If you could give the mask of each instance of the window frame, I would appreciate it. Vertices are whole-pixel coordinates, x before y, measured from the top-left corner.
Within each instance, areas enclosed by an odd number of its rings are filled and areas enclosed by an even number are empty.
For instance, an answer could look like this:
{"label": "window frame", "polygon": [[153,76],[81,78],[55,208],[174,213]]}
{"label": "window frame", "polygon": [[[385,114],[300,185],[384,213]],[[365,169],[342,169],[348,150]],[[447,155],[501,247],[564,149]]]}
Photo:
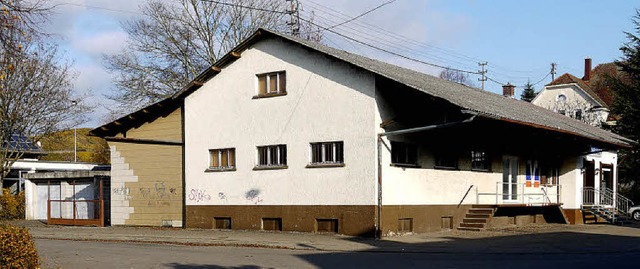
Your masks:
{"label": "window frame", "polygon": [[[288,168],[287,163],[287,148],[286,144],[276,144],[270,145],[257,146],[256,164],[253,170],[265,170],[280,169],[284,169]],[[274,154],[278,161],[277,163],[273,162]],[[263,149],[266,155],[267,156],[262,156]],[[264,158],[265,163],[261,164]]]}
{"label": "window frame", "polygon": [[[344,156],[344,141],[330,141],[328,142],[311,142],[309,145],[309,162],[306,168],[336,167],[345,167]],[[320,146],[320,161],[314,161],[314,158],[317,157],[315,149],[316,146]],[[331,159],[333,160],[328,160],[327,154],[329,146],[331,149]]]}
{"label": "window frame", "polygon": [[[390,141],[391,147],[391,166],[406,167],[415,167],[417,168],[421,166],[418,163],[418,146],[414,144],[405,142],[395,141]],[[399,154],[402,152],[404,153],[401,160]],[[414,158],[413,163],[411,159],[411,158]]]}
{"label": "window frame", "polygon": [[[261,98],[265,98],[279,96],[287,95],[287,78],[286,71],[282,70],[283,71],[278,71],[256,74],[256,94],[253,99]],[[274,74],[276,78],[276,90],[271,89],[272,85],[271,81]],[[265,86],[264,93],[262,93],[261,88],[261,77],[265,77],[264,88]]]}
{"label": "window frame", "polygon": [[[443,152],[445,151],[437,151],[435,154],[434,167],[435,169],[450,170],[459,170],[459,164],[460,154],[458,154],[458,152],[451,151],[448,153]],[[453,165],[451,166],[447,164],[443,164],[442,161],[444,158],[446,161],[446,158],[450,158],[452,162],[453,160]]]}
{"label": "window frame", "polygon": [[[480,150],[476,149],[478,150],[472,150],[470,151],[471,163],[471,170],[474,171],[486,172],[490,172],[492,168],[492,159],[490,154],[485,150]],[[474,156],[475,153],[478,153],[482,155],[482,157],[481,155],[482,160],[475,160],[476,158],[481,156]],[[475,165],[477,163],[484,164],[484,167],[480,167]]]}
{"label": "window frame", "polygon": [[[237,167],[236,156],[236,150],[232,147],[228,147],[230,148],[225,148],[209,149],[209,165],[205,172],[219,172],[232,171],[236,171]],[[217,152],[218,158],[218,166],[212,166],[214,160],[213,156],[213,152]],[[222,155],[227,154],[227,165],[225,166],[222,165],[223,160]],[[230,162],[232,163],[230,166]]]}

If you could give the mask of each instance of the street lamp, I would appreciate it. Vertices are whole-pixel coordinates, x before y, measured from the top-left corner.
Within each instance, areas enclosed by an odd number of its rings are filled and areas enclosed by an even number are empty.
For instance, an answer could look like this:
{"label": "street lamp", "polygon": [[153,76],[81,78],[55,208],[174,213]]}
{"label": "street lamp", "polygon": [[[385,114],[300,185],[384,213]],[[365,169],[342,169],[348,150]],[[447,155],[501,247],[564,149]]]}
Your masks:
{"label": "street lamp", "polygon": [[[74,126],[74,162],[77,162],[77,126]],[[76,106],[77,105],[77,101],[76,100],[72,100],[71,102],[72,106]]]}

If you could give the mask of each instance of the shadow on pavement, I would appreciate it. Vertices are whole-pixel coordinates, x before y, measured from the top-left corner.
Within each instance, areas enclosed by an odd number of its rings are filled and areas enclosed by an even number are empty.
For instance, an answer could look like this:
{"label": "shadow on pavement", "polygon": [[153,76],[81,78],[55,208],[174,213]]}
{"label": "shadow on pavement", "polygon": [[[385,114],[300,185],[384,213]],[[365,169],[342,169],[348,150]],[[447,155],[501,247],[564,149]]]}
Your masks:
{"label": "shadow on pavement", "polygon": [[640,258],[640,231],[637,236],[608,235],[573,232],[553,232],[551,233],[521,234],[471,239],[446,237],[437,242],[421,243],[406,243],[388,240],[369,240],[344,238],[344,240],[356,240],[360,243],[365,243],[371,246],[369,250],[357,252],[326,252],[295,255],[317,268],[487,268],[586,268],[624,266],[634,266]]}
{"label": "shadow on pavement", "polygon": [[228,267],[221,266],[215,265],[206,265],[190,264],[170,263],[171,264],[166,264],[165,266],[176,269],[259,269],[263,267],[252,265],[247,265]]}

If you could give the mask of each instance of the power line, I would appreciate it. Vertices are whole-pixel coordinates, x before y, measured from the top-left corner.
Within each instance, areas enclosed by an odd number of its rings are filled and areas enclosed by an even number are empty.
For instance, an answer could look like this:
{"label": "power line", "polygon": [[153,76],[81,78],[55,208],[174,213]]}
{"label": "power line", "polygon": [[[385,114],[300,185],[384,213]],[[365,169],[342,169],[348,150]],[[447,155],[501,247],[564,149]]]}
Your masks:
{"label": "power line", "polygon": [[[341,31],[345,34],[344,32],[348,32],[347,34],[354,38],[354,36],[361,37],[360,41],[366,42],[362,40],[368,40],[369,43],[376,43],[393,48],[397,51],[402,51],[410,53],[415,53],[420,54],[428,58],[431,58],[444,64],[439,65],[448,66],[449,70],[451,68],[449,64],[452,62],[457,62],[448,59],[443,58],[437,55],[433,55],[428,53],[417,50],[401,44],[394,44],[390,42],[383,38],[379,38],[370,34],[362,34],[359,30],[352,28],[348,26],[345,26],[346,29],[352,31]],[[457,63],[468,68],[464,69],[470,69],[474,68],[462,63]],[[316,17],[326,21],[332,21],[321,16]],[[320,28],[326,28],[321,25]],[[315,23],[316,25],[319,23]]]}
{"label": "power line", "polygon": [[387,2],[386,2],[379,5],[374,8],[367,11],[357,16],[347,20],[343,22],[323,29],[324,30],[332,29],[336,27],[340,26],[353,21],[370,13],[382,7],[392,3],[396,1],[397,0],[392,0]]}

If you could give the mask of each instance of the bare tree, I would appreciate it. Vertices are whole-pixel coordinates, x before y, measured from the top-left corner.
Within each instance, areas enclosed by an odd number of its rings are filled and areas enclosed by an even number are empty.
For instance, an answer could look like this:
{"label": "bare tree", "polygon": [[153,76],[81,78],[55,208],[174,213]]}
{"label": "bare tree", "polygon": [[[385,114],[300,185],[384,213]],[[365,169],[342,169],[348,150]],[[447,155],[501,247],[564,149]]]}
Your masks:
{"label": "bare tree", "polygon": [[439,77],[439,78],[450,81],[458,83],[469,86],[470,87],[476,87],[475,85],[468,76],[468,75],[462,72],[456,70],[450,69],[445,69],[440,72]]}
{"label": "bare tree", "polygon": [[588,124],[598,127],[603,127],[603,123],[605,123],[607,119],[609,112],[601,108],[594,107],[589,103],[585,101],[581,101],[573,99],[569,100],[567,99],[565,100],[557,100],[554,104],[547,108],[548,109],[561,114],[575,119]]}
{"label": "bare tree", "polygon": [[[174,93],[260,27],[283,31],[288,29],[287,21],[290,17],[286,12],[287,1],[277,0],[234,0],[225,2],[194,0],[178,0],[170,2],[155,0],[149,0],[140,7],[144,16],[122,24],[129,37],[128,44],[123,51],[115,55],[104,55],[105,66],[114,77],[116,93],[108,97],[120,104],[115,113],[122,114],[167,97]],[[313,36],[309,35],[309,39],[320,39],[321,35],[317,34]]]}
{"label": "bare tree", "polygon": [[9,172],[13,163],[25,154],[24,149],[13,144],[11,140],[15,135],[24,136],[37,141],[41,136],[56,130],[77,124],[83,120],[82,112],[86,112],[90,108],[84,104],[72,105],[75,99],[72,95],[73,86],[72,81],[74,77],[69,67],[69,63],[62,61],[56,46],[49,44],[24,20],[20,19],[21,13],[14,13],[6,8],[0,15],[0,21],[11,22],[10,27],[3,28],[2,35],[3,41],[0,50],[0,161],[2,167],[0,173],[0,186],[3,179]]}

